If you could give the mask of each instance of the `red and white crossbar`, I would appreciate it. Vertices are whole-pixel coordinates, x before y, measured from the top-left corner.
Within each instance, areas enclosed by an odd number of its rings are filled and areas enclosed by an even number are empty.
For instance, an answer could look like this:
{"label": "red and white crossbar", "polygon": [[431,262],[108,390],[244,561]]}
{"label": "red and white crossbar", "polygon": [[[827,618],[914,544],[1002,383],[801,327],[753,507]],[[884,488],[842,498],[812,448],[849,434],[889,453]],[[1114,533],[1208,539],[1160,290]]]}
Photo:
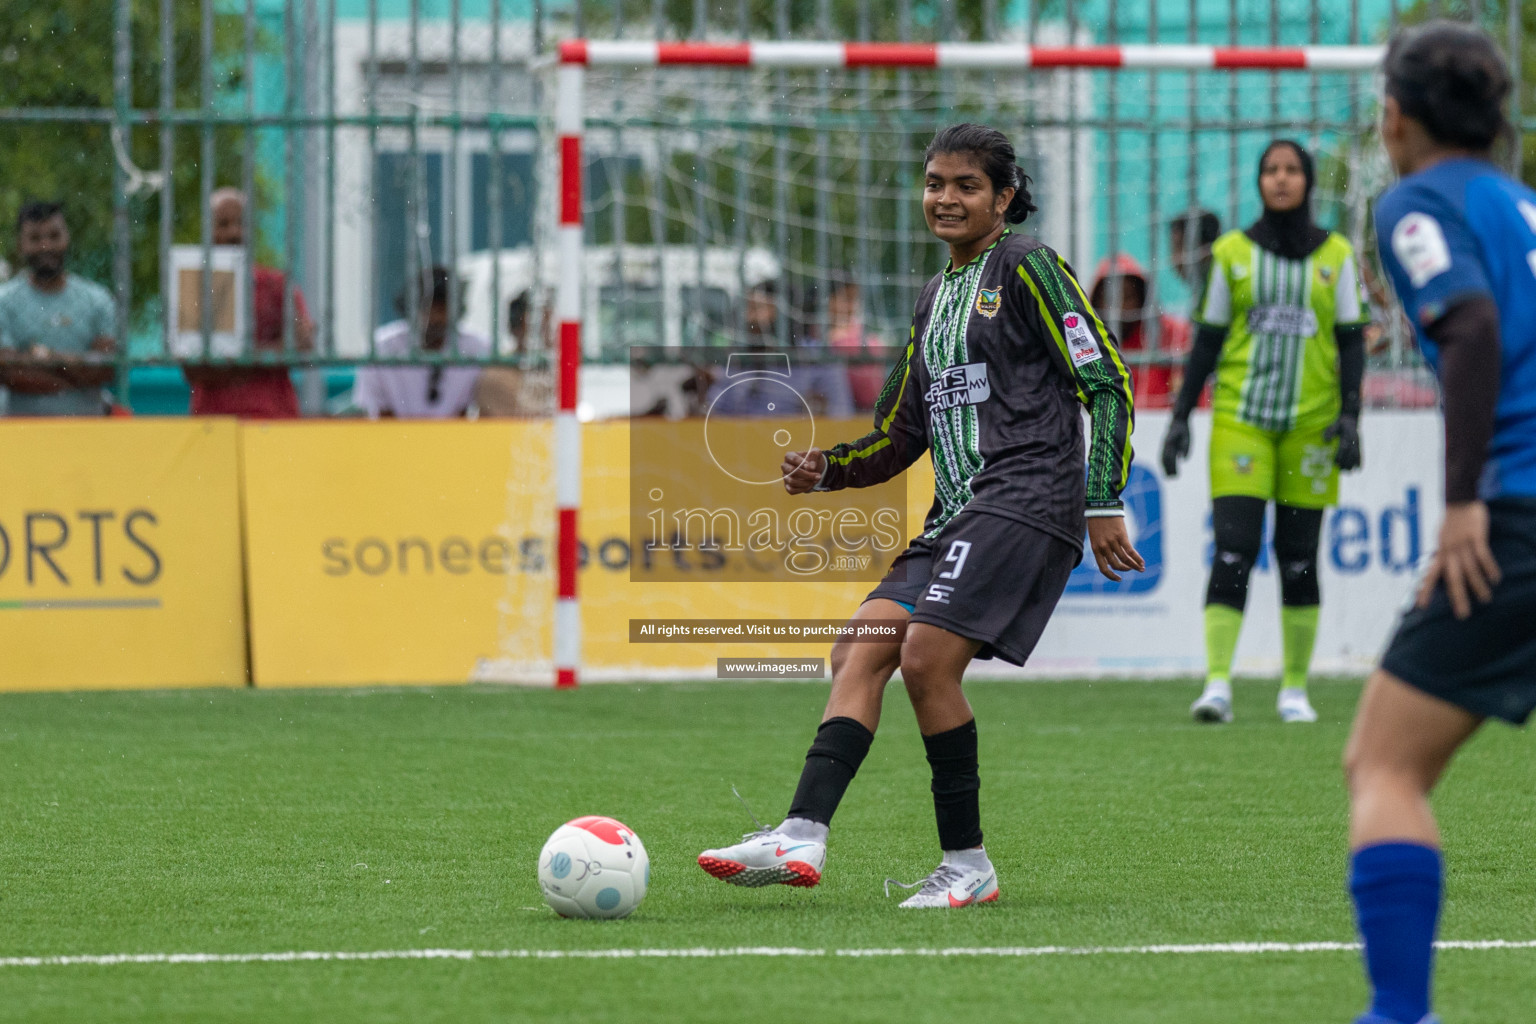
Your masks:
{"label": "red and white crossbar", "polygon": [[881,67],[987,69],[1063,68],[1177,70],[1228,69],[1340,71],[1370,71],[1380,64],[1385,48],[1373,46],[1231,47],[1165,44],[1071,47],[1054,47],[989,43],[869,43],[794,41],[706,43],[572,39],[561,43],[558,60],[565,65],[645,67],[662,65],[832,69]]}
{"label": "red and white crossbar", "polygon": [[581,494],[581,437],[576,413],[582,346],[584,72],[590,66],[730,66],[827,69],[888,67],[1016,70],[1037,68],[1198,70],[1207,69],[1370,71],[1380,64],[1385,48],[1374,46],[1319,46],[1260,48],[1172,45],[1046,47],[1011,44],[949,43],[930,44],[793,41],[721,43],[686,43],[574,39],[560,44],[556,114],[560,167],[557,308],[559,330],[558,405],[555,420],[556,539],[557,585],[554,625],[554,659],[557,688],[576,686],[582,642],[577,587],[579,554],[578,517]]}

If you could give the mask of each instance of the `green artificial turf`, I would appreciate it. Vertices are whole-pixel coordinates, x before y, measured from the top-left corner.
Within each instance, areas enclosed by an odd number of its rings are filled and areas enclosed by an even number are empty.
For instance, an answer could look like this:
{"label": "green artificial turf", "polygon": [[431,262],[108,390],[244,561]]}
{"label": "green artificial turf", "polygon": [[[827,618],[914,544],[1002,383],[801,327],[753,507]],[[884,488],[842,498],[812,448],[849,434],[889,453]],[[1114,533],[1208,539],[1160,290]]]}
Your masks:
{"label": "green artificial turf", "polygon": [[[1345,797],[1337,765],[1359,686],[1326,680],[1313,686],[1318,726],[1280,726],[1270,686],[1238,684],[1236,724],[1201,728],[1186,717],[1193,683],[969,683],[981,730],[984,828],[1003,891],[997,904],[961,911],[904,913],[881,893],[884,878],[918,879],[937,861],[922,745],[899,685],[890,690],[882,730],[836,821],[825,881],[816,889],[739,890],[708,878],[693,863],[698,849],[732,842],[752,825],[730,792],[733,783],[766,821],[783,814],[826,694],[824,685],[763,683],[587,687],[574,693],[475,688],[0,695],[0,957],[125,953],[227,953],[425,949],[929,948],[1351,941],[1354,933],[1343,888]],[[1366,998],[1357,953],[1324,953],[970,957],[403,961],[0,967],[0,1021],[400,1021],[737,1021],[1350,1022]],[[1457,759],[1437,797],[1450,867],[1442,938],[1536,939],[1536,759],[1524,734],[1491,726]],[[561,921],[542,904],[534,873],[538,848],[561,821],[589,812],[617,816],[638,831],[652,856],[652,891],[633,917],[621,922]],[[1531,1024],[1536,949],[1442,953],[1437,1005],[1447,1024]]]}

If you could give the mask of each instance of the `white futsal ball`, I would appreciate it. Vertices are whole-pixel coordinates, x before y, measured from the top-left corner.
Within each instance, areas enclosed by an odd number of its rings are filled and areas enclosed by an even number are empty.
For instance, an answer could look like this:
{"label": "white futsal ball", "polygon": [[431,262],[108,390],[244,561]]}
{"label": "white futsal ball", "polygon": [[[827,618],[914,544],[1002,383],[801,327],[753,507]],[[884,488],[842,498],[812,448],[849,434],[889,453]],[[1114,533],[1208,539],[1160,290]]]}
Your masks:
{"label": "white futsal ball", "polygon": [[586,815],[561,825],[550,837],[539,854],[538,878],[546,903],[564,918],[623,918],[633,911],[645,896],[649,880],[649,859],[642,842],[632,830],[613,818]]}

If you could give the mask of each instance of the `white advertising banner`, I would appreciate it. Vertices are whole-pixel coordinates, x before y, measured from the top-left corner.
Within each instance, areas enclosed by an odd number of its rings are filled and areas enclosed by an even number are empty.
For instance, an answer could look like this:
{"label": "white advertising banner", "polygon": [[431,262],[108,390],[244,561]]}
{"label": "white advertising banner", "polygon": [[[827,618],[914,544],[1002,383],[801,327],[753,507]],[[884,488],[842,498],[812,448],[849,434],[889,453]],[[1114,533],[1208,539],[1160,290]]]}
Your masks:
{"label": "white advertising banner", "polygon": [[[1088,675],[1200,675],[1205,669],[1202,608],[1213,547],[1207,455],[1211,421],[1207,413],[1192,417],[1192,451],[1175,480],[1164,477],[1158,456],[1169,419],[1167,412],[1138,414],[1133,440],[1136,456],[1125,497],[1132,538],[1148,565],[1144,574],[1128,573],[1118,585],[1102,577],[1086,553],[1025,672],[1035,676]],[[1433,551],[1442,513],[1442,425],[1437,410],[1367,412],[1361,423],[1363,469],[1343,475],[1339,505],[1326,511],[1319,553],[1322,606],[1313,669],[1317,673],[1363,674],[1373,668],[1420,568]],[[1268,539],[1251,579],[1246,613],[1234,673],[1278,676],[1280,664],[1279,581]]]}

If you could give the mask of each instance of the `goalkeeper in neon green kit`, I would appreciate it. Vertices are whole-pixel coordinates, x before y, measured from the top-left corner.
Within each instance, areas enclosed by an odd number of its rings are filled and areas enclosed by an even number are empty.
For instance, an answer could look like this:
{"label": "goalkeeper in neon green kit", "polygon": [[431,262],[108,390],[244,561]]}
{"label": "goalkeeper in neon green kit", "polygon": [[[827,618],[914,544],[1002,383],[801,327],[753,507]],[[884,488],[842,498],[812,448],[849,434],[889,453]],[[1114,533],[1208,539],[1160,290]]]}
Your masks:
{"label": "goalkeeper in neon green kit", "polygon": [[1228,722],[1233,716],[1230,675],[1252,568],[1261,550],[1266,503],[1275,502],[1274,554],[1281,576],[1283,675],[1277,709],[1284,722],[1316,721],[1305,687],[1317,629],[1320,597],[1317,558],[1324,509],[1337,501],[1339,471],[1358,468],[1361,457],[1358,424],[1367,314],[1354,253],[1347,239],[1316,226],[1309,209],[1314,176],[1311,158],[1298,143],[1276,139],[1261,156],[1258,184],[1265,211],[1252,227],[1222,235],[1213,246],[1211,276],[1195,318],[1198,331],[1162,451],[1164,471],[1172,477],[1189,449],[1188,417],[1212,371],[1216,374],[1210,465],[1215,551],[1204,610],[1208,673],[1204,691],[1191,709],[1197,721]]}

